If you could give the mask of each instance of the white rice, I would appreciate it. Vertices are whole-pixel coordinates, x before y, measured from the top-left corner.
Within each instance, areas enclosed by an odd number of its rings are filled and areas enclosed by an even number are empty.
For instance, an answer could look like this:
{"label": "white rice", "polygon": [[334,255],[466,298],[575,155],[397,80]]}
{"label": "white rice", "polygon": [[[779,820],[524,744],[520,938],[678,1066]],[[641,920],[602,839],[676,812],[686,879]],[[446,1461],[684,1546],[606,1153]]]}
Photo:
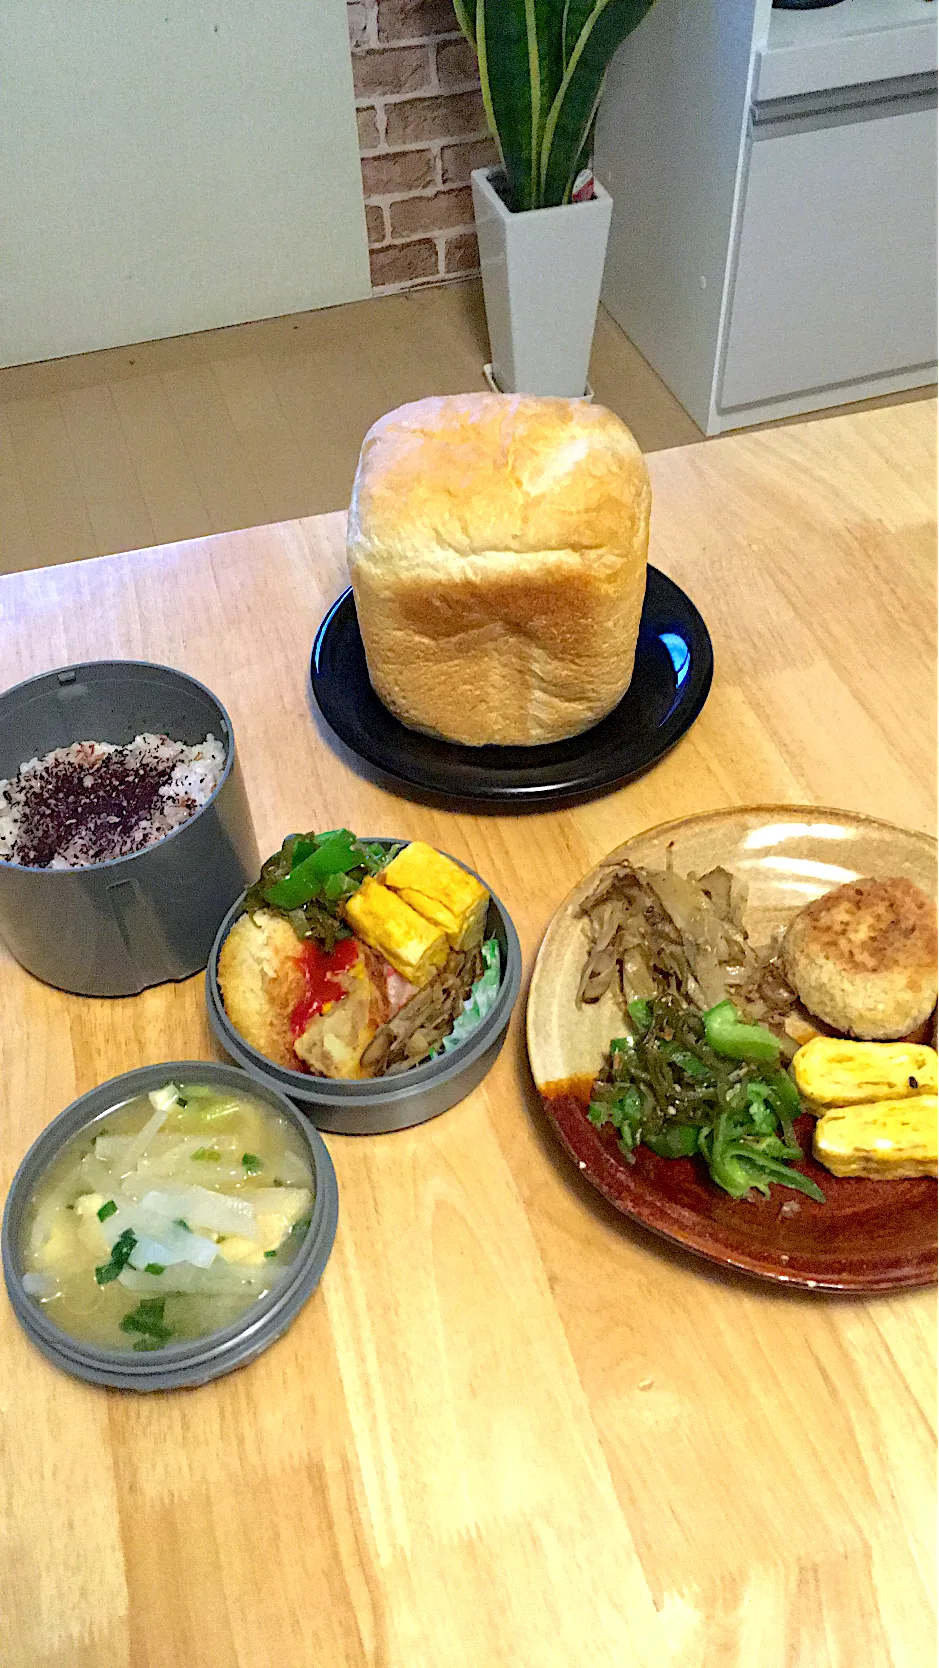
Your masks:
{"label": "white rice", "polygon": [[[128,765],[159,765],[173,762],[172,775],[157,791],[158,804],[151,815],[139,818],[133,827],[115,834],[114,849],[89,857],[79,828],[45,865],[51,868],[75,868],[138,851],[155,843],[189,819],[212,797],[224,770],[227,749],[210,734],[202,744],[188,745],[161,735],[143,734],[121,749],[105,742],[82,741],[24,762],[15,777],[0,781],[0,860],[21,861],[15,852],[28,796],[56,766],[85,764],[91,767],[110,753],[121,751]],[[89,789],[94,780],[93,769],[83,781]],[[117,815],[110,820],[119,823]]]}

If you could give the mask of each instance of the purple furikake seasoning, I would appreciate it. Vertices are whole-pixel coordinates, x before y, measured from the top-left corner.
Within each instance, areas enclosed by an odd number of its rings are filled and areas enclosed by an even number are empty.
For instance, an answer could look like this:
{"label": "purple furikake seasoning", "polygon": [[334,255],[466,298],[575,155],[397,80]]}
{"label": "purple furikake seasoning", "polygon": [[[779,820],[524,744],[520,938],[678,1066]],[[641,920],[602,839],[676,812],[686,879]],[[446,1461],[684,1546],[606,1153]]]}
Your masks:
{"label": "purple furikake seasoning", "polygon": [[173,776],[174,760],[142,760],[139,754],[129,756],[123,747],[86,762],[68,758],[54,759],[28,778],[14,857],[17,864],[46,868],[58,853],[68,848],[74,853],[73,860],[84,864],[100,862],[132,851],[147,843],[147,835],[140,830],[140,824],[150,818],[156,808],[159,790]]}
{"label": "purple furikake seasoning", "polygon": [[189,819],[212,796],[225,766],[225,748],[211,736],[193,746],[164,736],[147,734],[122,747],[94,741],[78,742],[23,764],[15,776],[0,782],[0,860],[35,868],[82,867],[141,852]]}

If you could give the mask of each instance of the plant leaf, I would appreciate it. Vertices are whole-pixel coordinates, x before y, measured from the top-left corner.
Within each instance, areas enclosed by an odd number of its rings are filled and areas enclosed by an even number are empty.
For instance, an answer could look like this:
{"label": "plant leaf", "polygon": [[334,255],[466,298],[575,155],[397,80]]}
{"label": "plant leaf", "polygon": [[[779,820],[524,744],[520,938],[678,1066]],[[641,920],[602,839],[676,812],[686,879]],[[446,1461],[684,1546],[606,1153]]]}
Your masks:
{"label": "plant leaf", "polygon": [[642,21],[654,0],[566,0],[562,22],[563,77],[545,123],[537,198],[537,206],[554,206],[568,200],[591,130],[609,62],[618,46]]}
{"label": "plant leaf", "polygon": [[475,0],[453,0],[454,10],[459,28],[472,46],[476,49],[476,36],[475,25],[476,7]]}
{"label": "plant leaf", "polygon": [[498,139],[508,186],[508,205],[514,212],[538,207],[542,143],[547,115],[562,80],[561,42],[562,0],[478,0],[476,19],[476,40],[487,119]]}
{"label": "plant leaf", "polygon": [[567,69],[573,47],[583,23],[583,17],[578,15],[584,11],[584,6],[577,7],[573,0],[565,0],[563,8],[561,28],[561,45],[563,70]]}
{"label": "plant leaf", "polygon": [[604,83],[602,83],[595,103],[593,115],[580,153],[575,162],[566,191],[565,200],[570,202],[574,184],[578,176],[582,171],[591,167],[595,135],[597,114]]}

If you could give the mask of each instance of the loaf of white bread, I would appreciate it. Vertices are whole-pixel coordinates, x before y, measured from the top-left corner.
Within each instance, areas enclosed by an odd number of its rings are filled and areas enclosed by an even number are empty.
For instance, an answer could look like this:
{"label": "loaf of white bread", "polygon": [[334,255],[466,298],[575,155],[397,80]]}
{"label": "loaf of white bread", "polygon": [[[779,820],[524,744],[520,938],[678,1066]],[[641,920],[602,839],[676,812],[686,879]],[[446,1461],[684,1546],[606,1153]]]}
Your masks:
{"label": "loaf of white bread", "polygon": [[421,400],[393,411],[373,425],[363,443],[352,495],[348,535],[349,566],[371,682],[382,702],[409,728],[470,746],[544,744],[582,733],[618,704],[631,679],[645,586],[651,493],[643,456],[625,423],[600,406],[562,399],[472,394]]}

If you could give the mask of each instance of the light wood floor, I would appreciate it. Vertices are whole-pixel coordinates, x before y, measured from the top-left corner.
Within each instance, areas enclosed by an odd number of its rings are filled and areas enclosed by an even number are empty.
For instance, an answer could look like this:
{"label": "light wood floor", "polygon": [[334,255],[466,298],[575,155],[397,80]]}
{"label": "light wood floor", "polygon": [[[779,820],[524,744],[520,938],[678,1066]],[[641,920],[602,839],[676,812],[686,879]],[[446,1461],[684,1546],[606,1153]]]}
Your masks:
{"label": "light wood floor", "polygon": [[[485,387],[481,368],[488,354],[480,285],[476,280],[311,313],[0,371],[0,572],[21,570],[345,507],[362,437],[377,416],[408,399]],[[699,430],[613,321],[601,311],[590,372],[597,398],[627,420],[644,451],[665,449],[701,439]]]}

